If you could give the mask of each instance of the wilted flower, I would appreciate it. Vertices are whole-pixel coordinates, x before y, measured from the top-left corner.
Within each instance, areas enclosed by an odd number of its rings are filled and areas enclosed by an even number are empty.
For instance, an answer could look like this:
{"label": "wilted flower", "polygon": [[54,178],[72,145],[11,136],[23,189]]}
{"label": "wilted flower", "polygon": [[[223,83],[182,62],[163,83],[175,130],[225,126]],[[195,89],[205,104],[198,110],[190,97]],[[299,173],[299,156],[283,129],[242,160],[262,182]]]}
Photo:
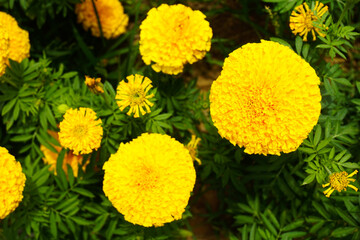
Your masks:
{"label": "wilted flower", "polygon": [[179,142],[167,135],[144,133],[139,137],[126,144],[121,143],[117,153],[113,154],[103,167],[105,171],[103,187],[104,192],[117,210],[122,213],[127,221],[147,227],[156,226],[161,226],[167,223],[181,218],[190,197],[190,193],[193,189],[195,182],[196,175],[192,160],[188,150]]}
{"label": "wilted flower", "polygon": [[205,20],[205,15],[199,11],[194,11],[190,8],[180,4],[172,5],[163,4],[156,8],[152,8],[148,13],[146,18],[142,23],[140,27],[140,52],[144,62],[148,65],[152,64],[152,68],[157,72],[161,71],[168,74],[177,74],[183,71],[183,67],[187,63],[191,64],[201,59],[205,56],[206,52],[210,50],[212,34],[212,30],[209,25],[209,22]]}
{"label": "wilted flower", "polygon": [[96,94],[102,93],[104,92],[102,83],[100,78],[93,78],[86,76],[85,77],[85,83],[91,92],[95,93]]}
{"label": "wilted flower", "polygon": [[196,135],[192,135],[190,142],[186,145],[187,150],[188,149],[191,156],[193,160],[199,162],[197,163],[201,164],[201,160],[197,157],[197,146],[201,140],[201,139],[196,137]]}
{"label": "wilted flower", "polygon": [[269,41],[261,41],[261,43],[250,43],[232,52],[225,61],[221,74],[212,85],[210,95],[210,111],[213,121],[221,136],[227,139],[233,144],[245,148],[245,152],[251,154],[273,154],[280,155],[281,152],[288,153],[296,150],[316,124],[320,114],[321,107],[320,103],[321,97],[319,86],[320,81],[314,69],[304,60],[289,48],[278,43]]}

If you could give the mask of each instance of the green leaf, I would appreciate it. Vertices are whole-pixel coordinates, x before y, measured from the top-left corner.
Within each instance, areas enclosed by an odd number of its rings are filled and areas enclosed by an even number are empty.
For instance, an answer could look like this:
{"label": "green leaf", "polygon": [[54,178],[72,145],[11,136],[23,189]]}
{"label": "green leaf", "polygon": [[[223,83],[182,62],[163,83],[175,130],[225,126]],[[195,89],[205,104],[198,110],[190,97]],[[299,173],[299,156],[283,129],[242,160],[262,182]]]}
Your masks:
{"label": "green leaf", "polygon": [[253,223],[253,224],[250,231],[250,236],[249,240],[255,240],[257,228],[257,224],[255,223]]}
{"label": "green leaf", "polygon": [[342,228],[338,228],[334,230],[331,234],[332,237],[338,238],[342,238],[351,234],[355,232],[358,229],[355,227],[340,227]]}
{"label": "green leaf", "polygon": [[50,214],[50,231],[54,238],[55,239],[57,239],[57,235],[58,235],[56,222],[55,215],[53,211],[51,211]]}
{"label": "green leaf", "polygon": [[287,232],[282,234],[281,237],[284,238],[291,238],[289,239],[295,238],[299,238],[304,236],[308,233],[307,232],[301,231],[295,231],[293,232]]}
{"label": "green leaf", "polygon": [[14,142],[25,142],[33,138],[33,135],[20,135],[12,137],[11,138],[10,140]]}
{"label": "green leaf", "polygon": [[269,229],[272,234],[276,236],[277,236],[277,230],[275,228],[266,217],[265,215],[260,213],[260,216],[263,222],[267,228],[268,229]]}
{"label": "green leaf", "polygon": [[280,38],[272,37],[270,37],[270,40],[276,42],[277,42],[283,45],[288,47],[292,50],[293,50],[290,44],[284,40]]}
{"label": "green leaf", "polygon": [[320,140],[322,132],[321,126],[319,125],[317,125],[316,128],[314,138],[313,142],[314,140],[314,145],[317,146]]}
{"label": "green leaf", "polygon": [[356,169],[360,168],[360,165],[358,163],[348,162],[344,162],[346,163],[342,163],[338,164],[340,165],[347,168]]}
{"label": "green leaf", "polygon": [[87,190],[82,188],[76,187],[78,188],[73,188],[72,191],[76,192],[82,195],[87,197],[94,198],[95,196],[94,194]]}
{"label": "green leaf", "polygon": [[324,140],[323,140],[317,145],[317,149],[315,150],[319,151],[320,150],[329,144],[332,139],[331,137],[329,138],[328,138]]}
{"label": "green leaf", "polygon": [[307,57],[309,52],[310,46],[310,44],[306,43],[305,45],[304,43],[302,50],[302,54],[305,60]]}
{"label": "green leaf", "polygon": [[307,154],[312,154],[316,152],[314,149],[302,147],[299,147],[298,150],[302,152],[309,153]]}
{"label": "green leaf", "polygon": [[249,225],[245,224],[244,227],[243,226],[241,233],[242,231],[242,238],[240,239],[244,240],[248,240],[248,233],[247,226]]}
{"label": "green leaf", "polygon": [[307,176],[304,180],[302,184],[303,185],[309,184],[309,183],[313,182],[313,181],[315,178],[315,174],[311,174]]}
{"label": "green leaf", "polygon": [[312,204],[315,209],[326,219],[329,220],[330,218],[330,216],[328,212],[317,202],[313,201]]}
{"label": "green leaf", "polygon": [[73,186],[75,178],[74,177],[73,169],[72,169],[71,165],[67,164],[67,172],[68,180],[71,188]]}
{"label": "green leaf", "polygon": [[277,229],[280,229],[280,225],[277,219],[270,209],[267,209],[266,212],[270,218],[270,219]]}
{"label": "green leaf", "polygon": [[70,218],[76,223],[80,225],[86,226],[94,224],[92,223],[94,222],[85,219],[81,217],[73,216]]}
{"label": "green leaf", "polygon": [[295,39],[295,42],[296,52],[300,55],[303,43],[303,41],[301,37],[299,36],[298,35]]}
{"label": "green leaf", "polygon": [[58,156],[56,164],[56,169],[57,177],[60,181],[62,183],[61,185],[64,191],[65,190],[66,190],[68,186],[68,184],[66,176],[64,171],[62,167],[64,159],[65,153],[66,152],[65,149],[62,149]]}
{"label": "green leaf", "polygon": [[303,225],[304,224],[304,220],[302,219],[298,220],[297,220],[287,225],[280,230],[283,232],[285,232],[290,231],[299,227]]}
{"label": "green leaf", "polygon": [[336,208],[335,209],[338,214],[344,221],[353,226],[357,226],[357,224],[355,220],[343,210]]}
{"label": "green leaf", "polygon": [[166,114],[161,114],[156,116],[155,118],[154,116],[154,120],[165,120],[172,116],[172,113],[164,113]]}
{"label": "green leaf", "polygon": [[118,221],[116,220],[114,221],[110,221],[109,226],[106,232],[106,239],[108,240],[112,239],[112,235],[114,234],[114,229],[115,231],[116,227]]}
{"label": "green leaf", "polygon": [[103,214],[98,217],[97,218],[95,221],[95,226],[93,230],[95,232],[99,232],[105,224],[107,219],[108,219],[109,214],[108,213],[104,213],[106,214]]}
{"label": "green leaf", "polygon": [[236,224],[241,225],[249,223],[254,223],[255,221],[254,217],[245,215],[237,215],[234,217]]}
{"label": "green leaf", "polygon": [[11,110],[17,101],[17,98],[15,98],[11,100],[3,107],[2,112],[2,116],[3,116]]}

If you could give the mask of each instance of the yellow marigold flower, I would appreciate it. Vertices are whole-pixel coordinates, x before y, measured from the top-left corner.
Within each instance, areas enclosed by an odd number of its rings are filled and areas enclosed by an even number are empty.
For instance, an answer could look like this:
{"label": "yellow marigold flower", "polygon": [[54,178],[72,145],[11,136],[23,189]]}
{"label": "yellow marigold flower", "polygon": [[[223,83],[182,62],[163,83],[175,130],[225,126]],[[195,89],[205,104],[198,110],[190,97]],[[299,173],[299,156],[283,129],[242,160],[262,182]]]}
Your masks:
{"label": "yellow marigold flower", "polygon": [[346,188],[349,187],[355,190],[356,191],[358,191],[358,188],[348,183],[353,182],[355,182],[355,179],[350,178],[359,172],[356,169],[355,171],[350,174],[349,175],[346,171],[331,174],[329,178],[329,183],[323,184],[322,187],[325,187],[330,186],[328,189],[323,192],[324,193],[326,197],[330,197],[331,194],[336,190],[339,192],[343,191],[342,190],[346,191]]}
{"label": "yellow marigold flower", "polygon": [[103,84],[101,83],[101,79],[99,78],[93,78],[86,76],[85,77],[85,83],[91,92],[92,92],[96,94],[102,93],[104,92],[103,88]]}
{"label": "yellow marigold flower", "polygon": [[3,28],[1,25],[0,30],[0,75],[1,77],[4,73],[6,68],[6,64],[8,60],[9,50],[9,41],[8,32],[6,28]]}
{"label": "yellow marigold flower", "polygon": [[122,213],[127,221],[147,227],[156,226],[161,226],[171,221],[181,219],[183,213],[187,204],[195,183],[196,175],[192,160],[188,150],[179,142],[167,135],[144,133],[139,137],[126,144],[121,143],[117,153],[113,154],[103,167],[105,171],[103,186],[104,193],[109,199],[117,210]]}
{"label": "yellow marigold flower", "polygon": [[101,125],[102,123],[101,119],[97,119],[96,113],[92,109],[83,107],[78,109],[68,109],[64,115],[64,120],[60,124],[60,128],[59,137],[60,143],[63,147],[68,148],[73,151],[75,155],[82,154],[86,154],[91,153],[94,149],[98,149],[100,146],[103,133],[103,130]]}
{"label": "yellow marigold flower", "polygon": [[[127,28],[129,18],[124,12],[123,5],[117,0],[98,0],[94,1],[100,22],[103,35],[106,39],[116,38],[117,37],[126,31],[126,26]],[[86,31],[90,29],[93,36],[97,37],[101,36],[97,18],[93,5],[92,0],[86,0],[81,3],[76,5],[75,12],[77,15],[78,22],[83,24],[83,26]]]}
{"label": "yellow marigold flower", "polygon": [[192,135],[190,142],[186,145],[187,150],[188,149],[191,156],[193,160],[198,162],[199,165],[201,165],[201,161],[198,157],[197,159],[197,146],[201,140],[201,139],[196,137],[196,135]]}
{"label": "yellow marigold flower", "polygon": [[14,157],[8,152],[6,148],[0,146],[0,194],[0,219],[3,219],[16,209],[23,198],[23,191],[25,184],[26,178],[22,170],[20,163],[16,161]]}
{"label": "yellow marigold flower", "polygon": [[290,17],[290,27],[294,35],[298,34],[303,37],[303,41],[307,41],[307,36],[310,31],[313,37],[313,41],[317,40],[316,39],[315,31],[321,36],[325,38],[326,34],[322,33],[320,29],[314,26],[314,22],[315,22],[320,18],[328,11],[328,7],[323,5],[323,3],[316,1],[314,9],[310,9],[306,2],[296,7],[293,11]]}
{"label": "yellow marigold flower", "polygon": [[210,111],[213,121],[221,136],[227,139],[234,145],[245,147],[245,152],[249,154],[271,154],[280,155],[280,152],[288,153],[296,150],[317,122],[320,114],[321,106],[321,96],[319,87],[320,81],[314,69],[304,60],[289,48],[278,43],[269,41],[261,41],[261,43],[249,43],[231,53],[225,61],[221,74],[212,85],[210,93]]}
{"label": "yellow marigold flower", "polygon": [[122,112],[127,106],[131,106],[127,114],[130,115],[134,112],[134,117],[137,118],[140,116],[140,112],[143,115],[151,112],[150,108],[154,104],[148,100],[154,96],[154,94],[147,95],[149,91],[152,87],[151,81],[149,78],[136,74],[135,75],[131,75],[126,78],[129,81],[125,82],[124,80],[120,82],[117,88],[116,100],[119,107]]}
{"label": "yellow marigold flower", "polygon": [[[0,28],[6,28],[8,32],[9,40],[9,53],[8,58],[9,58],[15,61],[20,62],[24,59],[29,57],[30,55],[30,46],[29,35],[27,31],[22,29],[19,27],[17,22],[13,17],[8,14],[4,12],[0,12]],[[7,59],[7,63],[8,65],[8,61]]]}
{"label": "yellow marigold flower", "polygon": [[[65,154],[62,167],[66,175],[67,175],[68,169],[67,165],[70,165],[73,171],[74,176],[76,177],[78,176],[78,172],[79,164],[82,165],[83,157],[80,155],[74,155],[72,151],[69,151],[69,152]],[[57,153],[54,152],[42,145],[40,147],[41,151],[45,154],[43,160],[45,164],[48,164],[52,166],[48,169],[51,171],[54,171],[54,174],[57,175],[56,168],[57,159],[60,152],[62,148],[58,146],[51,144],[55,149],[56,149]],[[59,132],[52,131],[48,131],[49,134],[54,137],[57,141],[59,140],[58,133]],[[86,167],[89,163],[88,159],[85,164],[81,168],[85,171]]]}
{"label": "yellow marigold flower", "polygon": [[209,25],[209,22],[205,20],[205,15],[198,10],[194,11],[190,8],[180,4],[170,6],[166,4],[162,4],[157,8],[152,8],[148,13],[146,18],[142,23],[140,27],[140,52],[144,62],[148,65],[152,64],[152,68],[157,72],[161,71],[167,74],[177,74],[183,71],[183,67],[187,63],[191,64],[203,58],[211,46],[212,30]]}

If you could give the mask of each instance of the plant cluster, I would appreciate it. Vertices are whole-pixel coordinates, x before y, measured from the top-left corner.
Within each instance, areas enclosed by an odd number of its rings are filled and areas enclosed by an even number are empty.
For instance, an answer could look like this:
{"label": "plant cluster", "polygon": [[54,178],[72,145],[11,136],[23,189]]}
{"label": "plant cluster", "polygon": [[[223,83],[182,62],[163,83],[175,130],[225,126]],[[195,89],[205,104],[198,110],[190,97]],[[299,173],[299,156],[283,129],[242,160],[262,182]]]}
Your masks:
{"label": "plant cluster", "polygon": [[[0,0],[0,239],[232,239],[360,239],[360,199],[358,171],[360,167],[359,134],[360,105],[359,42],[360,19],[356,12],[360,11],[359,0],[337,1],[330,0],[312,1],[307,0],[217,1],[202,0],[160,1],[110,0]],[[200,218],[211,232],[204,236],[199,230]],[[204,79],[209,79],[208,89],[199,87]],[[248,31],[239,31],[235,28],[243,25]]]}

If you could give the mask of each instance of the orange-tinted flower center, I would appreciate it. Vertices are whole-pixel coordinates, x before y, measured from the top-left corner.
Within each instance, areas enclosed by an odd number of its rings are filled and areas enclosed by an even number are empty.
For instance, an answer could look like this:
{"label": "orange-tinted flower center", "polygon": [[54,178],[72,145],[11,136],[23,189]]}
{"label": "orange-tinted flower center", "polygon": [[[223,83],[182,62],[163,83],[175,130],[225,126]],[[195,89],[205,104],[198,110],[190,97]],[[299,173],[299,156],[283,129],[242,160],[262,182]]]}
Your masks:
{"label": "orange-tinted flower center", "polygon": [[156,171],[152,168],[144,166],[139,170],[139,174],[138,177],[135,182],[135,186],[140,190],[142,191],[151,189],[156,188],[158,181],[159,177]]}
{"label": "orange-tinted flower center", "polygon": [[74,136],[78,139],[82,139],[88,132],[88,127],[82,124],[79,124],[75,126],[73,130]]}

